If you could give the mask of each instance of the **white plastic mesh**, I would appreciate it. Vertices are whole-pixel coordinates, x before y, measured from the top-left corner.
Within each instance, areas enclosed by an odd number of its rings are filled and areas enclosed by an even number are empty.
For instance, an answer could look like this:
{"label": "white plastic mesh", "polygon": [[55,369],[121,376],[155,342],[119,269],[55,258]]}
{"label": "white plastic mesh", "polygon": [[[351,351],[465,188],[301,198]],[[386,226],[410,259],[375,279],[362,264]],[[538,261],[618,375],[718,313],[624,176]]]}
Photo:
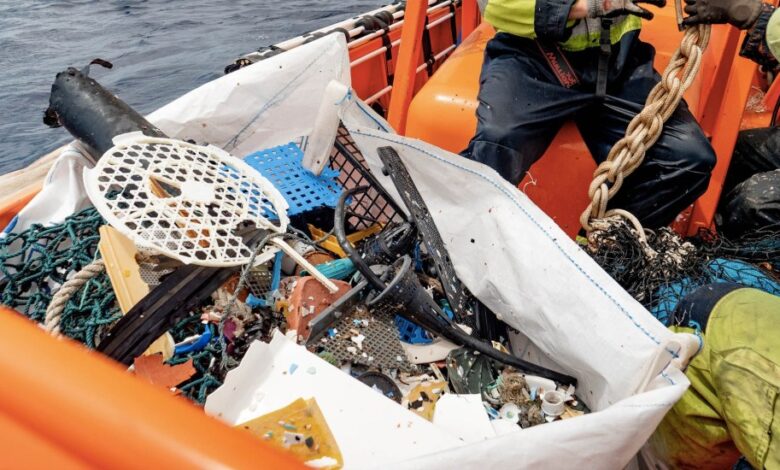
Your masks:
{"label": "white plastic mesh", "polygon": [[[213,146],[205,147],[171,139],[151,138],[137,132],[114,138],[115,146],[105,153],[94,168],[85,172],[85,186],[91,201],[108,223],[133,240],[139,247],[153,250],[185,263],[209,266],[233,266],[247,263],[251,255],[251,247],[246,246],[239,232],[240,226],[248,224],[275,232],[285,232],[288,223],[286,201],[270,182],[242,161]],[[259,263],[270,259],[278,248],[270,244],[255,260]]]}

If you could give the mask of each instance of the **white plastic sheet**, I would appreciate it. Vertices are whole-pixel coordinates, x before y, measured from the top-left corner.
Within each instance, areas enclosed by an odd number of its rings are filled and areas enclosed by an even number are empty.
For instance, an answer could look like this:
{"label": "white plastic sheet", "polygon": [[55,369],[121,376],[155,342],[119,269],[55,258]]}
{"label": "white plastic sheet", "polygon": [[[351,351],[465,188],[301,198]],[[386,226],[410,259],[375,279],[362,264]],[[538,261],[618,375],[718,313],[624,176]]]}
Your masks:
{"label": "white plastic sheet", "polygon": [[329,82],[335,80],[350,86],[350,72],[345,39],[342,34],[332,34],[315,41],[238,70],[206,84],[152,113],[148,118],[169,136],[182,139],[194,139],[197,143],[214,145],[240,158],[254,151],[286,143],[310,133],[313,128],[319,104]]}
{"label": "white plastic sheet", "polygon": [[20,211],[8,227],[4,228],[4,232],[13,232],[17,233],[25,230],[34,224],[46,225],[60,223],[67,217],[91,205],[83,185],[82,174],[85,168],[91,168],[93,164],[86,151],[82,150],[78,145],[73,144],[64,147],[46,175],[41,191]]}

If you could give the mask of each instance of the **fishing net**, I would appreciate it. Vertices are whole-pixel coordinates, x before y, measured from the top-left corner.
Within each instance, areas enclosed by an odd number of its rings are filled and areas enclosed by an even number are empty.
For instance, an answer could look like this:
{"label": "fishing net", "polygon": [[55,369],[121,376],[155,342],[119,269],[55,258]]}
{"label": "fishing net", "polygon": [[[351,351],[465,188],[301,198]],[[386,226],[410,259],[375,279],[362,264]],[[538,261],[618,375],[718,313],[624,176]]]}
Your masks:
{"label": "fishing net", "polygon": [[[20,233],[13,233],[0,240],[0,293],[0,303],[18,311],[32,320],[43,322],[47,308],[58,288],[75,273],[88,265],[98,257],[99,227],[106,223],[94,208],[87,208],[69,217],[61,223],[49,226],[35,225]],[[104,272],[90,280],[70,298],[62,314],[60,328],[64,335],[93,347],[109,325],[119,318],[121,314],[108,276]]]}
{"label": "fishing net", "polygon": [[659,254],[650,258],[632,226],[623,220],[611,220],[606,226],[601,228],[586,250],[614,279],[666,326],[680,323],[673,315],[677,305],[681,299],[699,287],[715,282],[729,282],[763,290],[776,295],[780,295],[778,271],[780,267],[780,227],[768,227],[743,236],[735,241],[702,229],[695,237],[683,239],[669,228],[663,228],[656,231],[646,231],[648,245]]}
{"label": "fishing net", "polygon": [[[0,240],[0,302],[39,323],[44,321],[48,305],[61,285],[73,275],[99,257],[98,244],[100,239],[99,228],[106,223],[96,210],[91,207],[70,216],[61,223],[49,226],[35,225],[20,233],[13,233]],[[94,349],[109,327],[122,316],[109,276],[104,272],[91,279],[70,297],[63,311],[60,323],[60,334]],[[199,403],[203,403],[207,394],[220,385],[222,381],[210,372],[213,360],[221,355],[220,341],[211,341],[205,348],[199,351],[174,356],[168,363],[179,364],[192,358],[197,372],[193,377],[178,387],[184,395]],[[184,319],[170,331],[176,342],[196,334],[202,328],[199,314]]]}
{"label": "fishing net", "polygon": [[[204,349],[183,354],[177,354],[167,362],[173,365],[180,364],[192,359],[196,374],[192,377],[177,387],[184,396],[198,403],[203,404],[208,394],[214,390],[222,384],[222,377],[218,377],[212,373],[214,362],[221,354],[221,341],[210,341]],[[202,329],[202,324],[199,316],[193,315],[182,320],[171,330],[175,343],[200,333]],[[211,325],[212,333],[214,333],[214,329]]]}

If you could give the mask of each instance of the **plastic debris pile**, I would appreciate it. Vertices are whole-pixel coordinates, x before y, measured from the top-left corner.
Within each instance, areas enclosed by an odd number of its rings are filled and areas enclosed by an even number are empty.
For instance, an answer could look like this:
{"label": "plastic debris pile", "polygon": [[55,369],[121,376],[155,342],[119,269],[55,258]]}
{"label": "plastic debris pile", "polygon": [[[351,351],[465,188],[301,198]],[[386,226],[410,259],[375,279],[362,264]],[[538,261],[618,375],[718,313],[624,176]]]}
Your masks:
{"label": "plastic debris pile", "polygon": [[[327,168],[317,177],[301,166],[302,153],[294,143],[250,155],[246,161],[278,184],[289,208],[290,223],[283,232],[253,237],[243,234],[247,247],[263,254],[276,237],[287,239],[294,253],[282,250],[238,267],[191,267],[186,248],[205,251],[209,261],[220,258],[210,228],[197,228],[209,210],[228,221],[232,216],[212,207],[176,201],[188,191],[207,191],[190,183],[177,165],[168,173],[163,154],[154,170],[161,195],[143,194],[143,187],[116,184],[117,175],[132,174],[130,169],[114,173],[106,163],[90,174],[104,182],[101,191],[120,231],[108,226],[95,208],[89,208],[50,228],[36,226],[0,241],[3,263],[3,303],[40,322],[58,286],[100,256],[107,267],[68,300],[59,332],[128,364],[138,377],[204,404],[211,414],[223,414],[220,396],[228,394],[224,387],[254,361],[252,350],[300,345],[292,350],[301,362],[285,362],[284,375],[315,381],[326,375],[361,388],[361,399],[372,406],[390,407],[389,415],[412,416],[459,436],[464,425],[461,409],[483,426],[483,438],[585,413],[573,386],[523,372],[488,356],[508,357],[506,327],[490,313],[492,338],[474,328],[480,306],[460,285],[451,270],[432,254],[423,235],[436,227],[418,230],[373,178],[346,130],[341,127]],[[352,444],[336,440],[319,407],[330,409],[329,382],[318,382],[324,390],[308,393],[303,385],[277,385],[279,394],[290,400],[251,419],[236,418],[234,423],[308,461],[325,458],[326,466],[339,467]],[[211,292],[197,292],[199,303],[179,298],[189,309],[172,313],[164,329],[132,320],[138,310],[154,315],[146,300],[185,274],[199,278],[210,279]],[[116,343],[118,338],[142,338],[142,352],[125,361],[105,343]],[[151,249],[167,229],[177,240],[173,257]],[[262,201],[253,210],[268,215],[284,228],[285,216],[278,203],[269,214]],[[462,336],[487,345],[489,355],[456,344]],[[134,246],[128,227],[141,229],[145,247]],[[121,211],[133,204],[151,213],[146,219]],[[224,187],[245,176],[222,176]],[[166,217],[156,196],[173,209]],[[125,153],[134,152],[133,142],[125,142]],[[229,188],[220,194],[232,201]],[[451,306],[454,291],[457,308]],[[260,197],[248,190],[247,197]]]}

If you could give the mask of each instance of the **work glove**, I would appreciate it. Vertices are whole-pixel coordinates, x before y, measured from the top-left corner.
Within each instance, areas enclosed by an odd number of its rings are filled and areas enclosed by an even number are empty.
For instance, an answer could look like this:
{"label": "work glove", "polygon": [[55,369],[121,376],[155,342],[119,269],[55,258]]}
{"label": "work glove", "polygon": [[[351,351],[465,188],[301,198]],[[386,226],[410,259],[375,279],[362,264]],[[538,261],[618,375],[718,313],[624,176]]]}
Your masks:
{"label": "work glove", "polygon": [[666,5],[666,0],[587,0],[588,8],[588,17],[595,18],[607,18],[630,14],[649,20],[653,18],[653,13],[637,4],[643,3],[662,7]]}
{"label": "work glove", "polygon": [[689,16],[683,20],[683,25],[710,24],[719,24],[728,23],[740,29],[749,29],[755,24],[762,10],[762,0],[685,0],[686,4],[684,10]]}

